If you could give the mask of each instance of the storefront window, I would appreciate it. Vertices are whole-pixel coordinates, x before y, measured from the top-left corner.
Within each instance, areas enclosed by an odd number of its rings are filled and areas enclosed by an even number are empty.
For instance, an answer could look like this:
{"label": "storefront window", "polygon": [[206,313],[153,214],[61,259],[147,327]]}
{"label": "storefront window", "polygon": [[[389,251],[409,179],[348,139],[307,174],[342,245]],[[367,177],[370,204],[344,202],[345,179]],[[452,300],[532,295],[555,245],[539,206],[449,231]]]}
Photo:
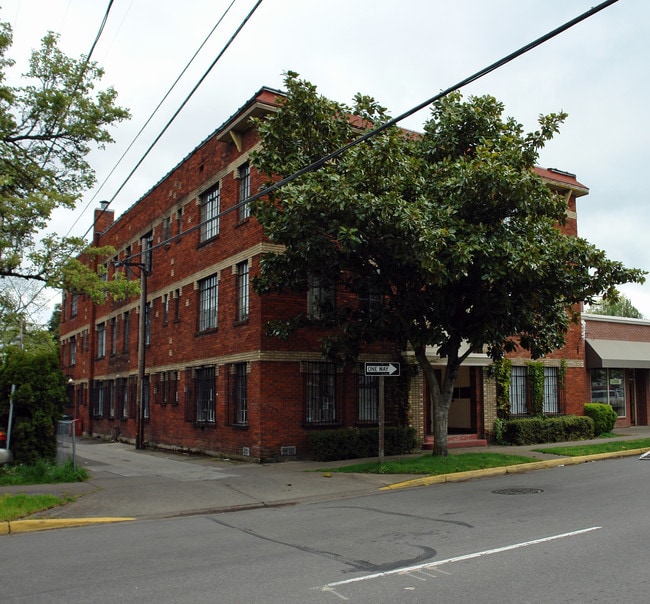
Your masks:
{"label": "storefront window", "polygon": [[617,413],[618,417],[626,417],[626,406],[624,382],[624,369],[595,369],[591,371],[591,401],[599,403],[610,404]]}

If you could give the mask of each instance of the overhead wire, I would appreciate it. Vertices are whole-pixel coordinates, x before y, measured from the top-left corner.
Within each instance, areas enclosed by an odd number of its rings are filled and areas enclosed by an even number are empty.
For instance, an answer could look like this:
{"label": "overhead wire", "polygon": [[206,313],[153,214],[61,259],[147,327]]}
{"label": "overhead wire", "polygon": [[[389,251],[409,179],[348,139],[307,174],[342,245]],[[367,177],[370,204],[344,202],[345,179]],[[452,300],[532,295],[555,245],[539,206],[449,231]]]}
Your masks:
{"label": "overhead wire", "polygon": [[261,4],[263,0],[258,0],[241,22],[227,42],[189,93],[139,160],[113,195],[99,212],[92,224],[84,234],[83,239],[91,232],[96,222],[116,198],[162,137],[207,77],[226,51],[230,46]]}
{"label": "overhead wire", "polygon": [[228,13],[237,0],[232,0],[226,9],[181,71],[157,105],[120,157],[91,198],[86,204],[81,212],[77,214],[77,217],[68,230],[65,236],[68,236],[84,214],[97,197],[110,178],[147,127],[190,67]]}
{"label": "overhead wire", "polygon": [[[305,174],[316,170],[355,146],[364,142],[388,129],[451,93],[464,87],[474,82],[525,54],[617,2],[619,0],[607,0],[583,13],[498,60],[424,101],[382,124],[327,155],[315,161],[299,170],[226,209],[221,211],[210,220],[215,219],[234,211],[271,193]],[[146,254],[151,251],[202,227],[206,222],[200,222],[184,231],[146,249]],[[130,258],[141,256],[144,252],[133,254]]]}

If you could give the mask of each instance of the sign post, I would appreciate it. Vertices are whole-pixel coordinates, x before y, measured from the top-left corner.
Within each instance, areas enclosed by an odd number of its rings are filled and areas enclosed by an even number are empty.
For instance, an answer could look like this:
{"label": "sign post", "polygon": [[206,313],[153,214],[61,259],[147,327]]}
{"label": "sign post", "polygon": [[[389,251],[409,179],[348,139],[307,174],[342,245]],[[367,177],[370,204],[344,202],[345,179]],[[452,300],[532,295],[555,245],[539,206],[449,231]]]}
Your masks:
{"label": "sign post", "polygon": [[384,425],[385,419],[384,384],[384,377],[395,377],[400,375],[400,363],[388,362],[365,362],[364,367],[364,374],[368,377],[370,376],[379,378],[378,407],[378,441],[379,464],[384,464],[384,433],[385,429]]}

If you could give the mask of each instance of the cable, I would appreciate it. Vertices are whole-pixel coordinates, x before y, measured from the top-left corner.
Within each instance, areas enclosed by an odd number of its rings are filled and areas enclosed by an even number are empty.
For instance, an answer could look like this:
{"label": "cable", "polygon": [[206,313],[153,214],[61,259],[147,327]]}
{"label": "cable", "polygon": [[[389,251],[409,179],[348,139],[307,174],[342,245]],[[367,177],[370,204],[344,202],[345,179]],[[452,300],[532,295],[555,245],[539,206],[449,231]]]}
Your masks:
{"label": "cable", "polygon": [[[218,218],[267,195],[305,174],[316,170],[353,147],[375,136],[451,93],[485,76],[562,33],[618,1],[619,0],[607,0],[602,3],[571,20],[495,62],[462,80],[432,97],[359,137],[328,155],[314,162],[227,209],[222,211],[213,219]],[[200,222],[187,230],[148,248],[146,252],[151,251],[200,228],[205,222]],[[132,258],[142,255],[143,251],[130,257]]]}
{"label": "cable", "polygon": [[82,210],[68,230],[65,236],[68,236],[84,214],[97,197],[112,175],[144,131],[183,76],[226,16],[234,4],[236,0],[232,0],[229,5],[185,66],[155,108],[133,139],[104,180],[100,186]]}
{"label": "cable", "polygon": [[83,239],[87,236],[93,228],[97,221],[115,199],[149,154],[153,148],[159,141],[194,94],[207,77],[211,71],[261,4],[263,0],[257,0],[256,4],[252,8],[237,28],[234,33],[187,96],[158,135],[151,144],[120,186],[107,203],[105,208],[102,208],[93,223],[84,234]]}

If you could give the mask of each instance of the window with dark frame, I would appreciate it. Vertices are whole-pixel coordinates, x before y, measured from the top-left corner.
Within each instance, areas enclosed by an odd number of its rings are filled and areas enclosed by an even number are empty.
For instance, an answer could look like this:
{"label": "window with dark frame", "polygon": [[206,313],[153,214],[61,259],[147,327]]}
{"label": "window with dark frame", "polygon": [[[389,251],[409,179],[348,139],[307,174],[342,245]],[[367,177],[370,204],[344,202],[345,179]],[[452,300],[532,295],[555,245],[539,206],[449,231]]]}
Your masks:
{"label": "window with dark frame", "polygon": [[310,319],[319,320],[324,318],[325,314],[333,309],[335,305],[335,298],[336,294],[334,286],[326,283],[321,278],[311,275],[308,278],[308,290],[307,294],[308,316]]}
{"label": "window with dark frame", "polygon": [[171,216],[167,216],[163,218],[161,226],[161,238],[163,242],[169,243],[171,235]]}
{"label": "window with dark frame", "polygon": [[247,260],[238,264],[236,268],[237,272],[237,321],[243,321],[248,320],[249,314],[249,264]]}
{"label": "window with dark frame", "polygon": [[333,424],[337,422],[336,393],[336,368],[334,363],[324,362],[305,362],[305,401],[306,405],[305,418],[306,423],[311,425],[324,424]]}
{"label": "window with dark frame", "polygon": [[163,325],[167,325],[168,324],[169,316],[169,294],[165,294],[164,293],[162,302],[163,308]]}
{"label": "window with dark frame", "polygon": [[129,349],[130,327],[130,312],[126,310],[123,314],[123,319],[122,338],[123,336],[122,348],[123,352],[127,352]]}
{"label": "window with dark frame", "polygon": [[111,343],[110,344],[111,354],[116,354],[117,350],[117,317],[112,317],[110,321],[110,331]]}
{"label": "window with dark frame", "polygon": [[235,413],[234,423],[238,425],[248,425],[247,386],[247,363],[236,363],[233,367],[233,382],[232,397]]}
{"label": "window with dark frame", "polygon": [[69,356],[70,366],[75,366],[76,364],[76,336],[72,335],[69,341]]}
{"label": "window with dark frame", "polygon": [[378,419],[379,385],[379,378],[376,376],[366,376],[363,364],[361,364],[359,369],[358,390],[358,421],[361,423],[377,423]]}
{"label": "window with dark frame", "polygon": [[238,218],[241,223],[250,217],[250,203],[244,203],[250,196],[250,164],[247,162],[238,168],[239,189],[239,207]]}
{"label": "window with dark frame", "polygon": [[181,309],[181,289],[176,289],[174,293],[174,321],[180,321]]}
{"label": "window with dark frame", "polygon": [[215,237],[219,234],[220,224],[220,190],[218,184],[200,196],[200,242],[205,242]]}
{"label": "window with dark frame", "polygon": [[97,325],[97,358],[101,358],[105,357],[106,353],[106,324],[103,322]]}
{"label": "window with dark frame", "polygon": [[199,331],[204,331],[217,328],[218,304],[218,277],[216,274],[199,281]]}
{"label": "window with dark frame", "polygon": [[150,231],[144,235],[141,242],[142,246],[143,258],[144,267],[147,274],[151,273],[152,269],[152,260],[153,252],[152,254],[153,240],[153,231]]}
{"label": "window with dark frame", "polygon": [[216,418],[215,391],[216,386],[215,373],[214,367],[205,367],[196,369],[196,421],[199,423],[216,423]]}

